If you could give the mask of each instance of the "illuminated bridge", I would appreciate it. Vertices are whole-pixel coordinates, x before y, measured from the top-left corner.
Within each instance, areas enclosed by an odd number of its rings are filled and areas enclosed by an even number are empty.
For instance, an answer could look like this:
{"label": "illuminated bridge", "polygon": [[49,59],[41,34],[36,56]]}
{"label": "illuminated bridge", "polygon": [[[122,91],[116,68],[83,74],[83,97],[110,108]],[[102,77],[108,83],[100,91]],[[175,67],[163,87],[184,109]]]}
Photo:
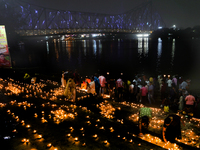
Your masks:
{"label": "illuminated bridge", "polygon": [[[156,29],[160,26],[165,26],[165,25],[161,17],[152,6],[152,2],[150,1],[143,3],[129,11],[119,14],[111,15],[113,14],[106,14],[83,12],[71,11],[63,10],[59,10],[51,9],[34,5],[24,2],[20,0],[3,0],[0,3],[0,13],[4,15],[4,17],[8,16],[12,13],[13,15],[17,17],[16,21],[18,25],[15,30],[18,33],[22,36],[33,35],[49,35],[54,34],[77,33],[89,33],[93,32],[97,33],[108,32],[123,32],[134,33],[149,32]],[[16,24],[13,20],[13,25]]]}

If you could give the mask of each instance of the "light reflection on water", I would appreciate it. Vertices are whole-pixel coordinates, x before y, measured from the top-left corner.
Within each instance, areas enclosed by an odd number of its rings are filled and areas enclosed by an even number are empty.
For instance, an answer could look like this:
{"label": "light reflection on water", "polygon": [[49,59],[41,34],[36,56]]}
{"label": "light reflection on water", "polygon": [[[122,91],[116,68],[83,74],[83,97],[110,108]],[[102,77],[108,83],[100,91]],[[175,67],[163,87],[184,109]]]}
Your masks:
{"label": "light reflection on water", "polygon": [[[150,74],[154,73],[183,73],[183,69],[179,66],[185,63],[184,59],[188,58],[187,56],[190,51],[187,47],[190,43],[188,42],[183,42],[172,39],[162,40],[160,39],[152,41],[151,39],[145,37],[145,38],[139,37],[141,38],[129,40],[122,39],[110,40],[103,39],[81,40],[64,41],[53,39],[55,40],[49,40],[44,42],[44,46],[42,42],[38,42],[32,46],[32,41],[29,43],[25,43],[25,46],[21,46],[16,54],[13,54],[12,61],[16,67],[45,67],[48,65],[52,70],[57,72],[69,69],[77,69],[81,73],[88,74],[100,71],[101,72],[110,72],[110,75],[114,74],[118,74],[122,72],[126,75],[131,76],[137,73],[146,73]],[[18,56],[23,56],[24,59],[19,61]],[[192,62],[188,62],[187,60],[187,66],[192,64]]]}
{"label": "light reflection on water", "polygon": [[148,43],[149,45],[148,40],[150,38],[144,38],[144,54],[147,55],[148,55],[149,48],[148,47]]}
{"label": "light reflection on water", "polygon": [[86,50],[87,46],[86,43],[87,45],[86,40],[82,40],[83,42],[84,54],[85,57],[86,55]]}
{"label": "light reflection on water", "polygon": [[103,53],[102,52],[102,45],[101,40],[97,40],[99,41],[99,48],[98,46],[99,50],[99,54]]}
{"label": "light reflection on water", "polygon": [[171,64],[173,66],[174,57],[175,53],[175,39],[173,39],[172,48],[172,55],[171,53],[172,57]]}
{"label": "light reflection on water", "polygon": [[93,53],[96,59],[97,51],[97,47],[96,40],[93,40]]}
{"label": "light reflection on water", "polygon": [[[59,56],[57,43],[55,39],[54,40],[54,47],[55,51],[56,61],[60,61],[58,60],[59,58]],[[58,43],[58,45],[59,45],[59,44]]]}
{"label": "light reflection on water", "polygon": [[143,48],[142,42],[143,38],[138,38],[138,52],[141,56],[142,52],[142,46]]}
{"label": "light reflection on water", "polygon": [[162,51],[162,42],[161,38],[158,39],[158,43],[157,54],[159,59],[160,59]]}
{"label": "light reflection on water", "polygon": [[66,49],[68,56],[68,60],[72,59],[71,58],[71,50],[72,48],[71,41],[66,41]]}
{"label": "light reflection on water", "polygon": [[157,73],[160,69],[160,62],[162,51],[162,42],[161,38],[158,38],[158,42],[157,51],[157,66],[156,64],[157,68],[156,66]]}
{"label": "light reflection on water", "polygon": [[48,41],[46,41],[47,53],[48,55],[49,53],[49,45]]}

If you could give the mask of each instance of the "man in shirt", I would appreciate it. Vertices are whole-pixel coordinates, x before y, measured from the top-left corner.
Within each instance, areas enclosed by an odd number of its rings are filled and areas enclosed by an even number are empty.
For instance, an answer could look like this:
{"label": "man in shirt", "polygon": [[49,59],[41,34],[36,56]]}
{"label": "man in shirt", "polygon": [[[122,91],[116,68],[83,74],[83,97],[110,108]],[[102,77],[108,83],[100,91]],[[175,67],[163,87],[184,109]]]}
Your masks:
{"label": "man in shirt", "polygon": [[163,107],[164,104],[167,100],[167,93],[166,89],[167,91],[167,86],[165,82],[163,81],[165,80],[162,80],[161,91],[161,97],[162,103],[160,107]]}
{"label": "man in shirt", "polygon": [[149,123],[152,117],[152,110],[150,108],[146,107],[143,107],[139,109],[139,124],[138,122],[139,126],[139,136],[143,136],[142,129],[143,127],[147,129],[149,125]]}
{"label": "man in shirt", "polygon": [[95,73],[94,78],[95,86],[95,90],[97,94],[98,96],[99,94],[100,86],[100,82],[98,76],[97,78],[97,73]]}
{"label": "man in shirt", "polygon": [[182,90],[184,89],[185,90],[189,89],[188,88],[188,83],[185,81],[184,81],[179,85],[179,89]]}
{"label": "man in shirt", "polygon": [[195,99],[195,97],[194,96],[190,94],[191,93],[190,91],[188,96],[187,95],[185,99],[186,103],[185,102],[186,106],[186,109],[190,112],[192,112],[193,109],[192,109],[194,105]]}
{"label": "man in shirt", "polygon": [[106,79],[102,74],[100,77],[99,75],[100,88],[100,93],[103,97],[104,93],[104,92],[106,85],[107,81],[106,83]]}
{"label": "man in shirt", "polygon": [[172,82],[176,87],[177,85],[177,79],[175,75],[174,74],[172,81]]}
{"label": "man in shirt", "polygon": [[120,100],[122,98],[123,94],[123,82],[121,78],[119,78],[119,80],[118,78],[116,82],[117,96],[118,100]]}
{"label": "man in shirt", "polygon": [[153,97],[154,91],[154,87],[152,83],[153,82],[149,82],[148,91],[148,98],[150,105],[153,99],[154,104],[155,102],[155,101]]}
{"label": "man in shirt", "polygon": [[167,83],[167,88],[168,86],[167,90],[169,92],[172,87],[172,81],[170,77],[168,77],[168,79],[166,83]]}

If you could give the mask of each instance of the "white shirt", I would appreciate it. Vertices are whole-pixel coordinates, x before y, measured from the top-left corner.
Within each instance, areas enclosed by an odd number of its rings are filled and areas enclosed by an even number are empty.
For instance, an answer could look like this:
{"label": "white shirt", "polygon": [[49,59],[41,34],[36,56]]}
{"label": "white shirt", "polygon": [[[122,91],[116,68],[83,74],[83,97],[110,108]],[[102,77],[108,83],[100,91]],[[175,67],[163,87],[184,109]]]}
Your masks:
{"label": "white shirt", "polygon": [[105,83],[107,83],[106,80],[107,79],[103,76],[99,76],[99,80],[101,87],[105,87]]}
{"label": "white shirt", "polygon": [[123,87],[123,83],[122,79],[119,78],[116,82],[116,86],[119,87]]}
{"label": "white shirt", "polygon": [[170,79],[169,78],[167,82],[168,86],[168,87],[172,87],[172,80]]}
{"label": "white shirt", "polygon": [[133,93],[134,87],[134,85],[132,83],[130,86],[129,84],[129,89],[130,93]]}

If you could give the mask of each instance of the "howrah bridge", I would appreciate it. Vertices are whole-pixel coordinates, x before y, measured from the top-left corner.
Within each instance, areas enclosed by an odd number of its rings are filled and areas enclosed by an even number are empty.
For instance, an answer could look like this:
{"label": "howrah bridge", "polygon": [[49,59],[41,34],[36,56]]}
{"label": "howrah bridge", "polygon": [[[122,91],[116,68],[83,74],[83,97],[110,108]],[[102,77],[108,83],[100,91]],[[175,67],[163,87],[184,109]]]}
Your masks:
{"label": "howrah bridge", "polygon": [[48,35],[74,33],[100,33],[104,32],[133,33],[147,33],[151,32],[161,26],[166,26],[160,15],[152,5],[152,1],[148,1],[139,5],[134,7],[133,9],[120,14],[104,14],[98,13],[82,12],[63,10],[59,10],[47,8],[27,3],[21,0],[3,0],[0,4],[0,12],[5,15],[9,14],[11,10],[14,15],[18,17],[19,25],[15,30],[19,35],[24,36],[44,35]]}

